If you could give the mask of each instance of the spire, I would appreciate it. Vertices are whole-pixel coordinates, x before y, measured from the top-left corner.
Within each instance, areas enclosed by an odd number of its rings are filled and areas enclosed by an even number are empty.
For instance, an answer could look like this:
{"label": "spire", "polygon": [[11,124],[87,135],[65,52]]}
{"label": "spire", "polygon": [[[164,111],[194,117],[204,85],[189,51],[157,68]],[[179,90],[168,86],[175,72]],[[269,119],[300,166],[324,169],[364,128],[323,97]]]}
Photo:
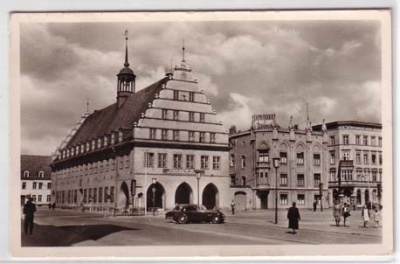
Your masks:
{"label": "spire", "polygon": [[129,67],[128,56],[128,30],[125,30],[126,47],[125,60],[124,66],[127,67]]}
{"label": "spire", "polygon": [[89,113],[89,98],[86,98],[87,100],[86,104],[87,108],[86,114],[87,113]]}
{"label": "spire", "polygon": [[183,39],[182,52],[182,62],[185,62],[185,42]]}

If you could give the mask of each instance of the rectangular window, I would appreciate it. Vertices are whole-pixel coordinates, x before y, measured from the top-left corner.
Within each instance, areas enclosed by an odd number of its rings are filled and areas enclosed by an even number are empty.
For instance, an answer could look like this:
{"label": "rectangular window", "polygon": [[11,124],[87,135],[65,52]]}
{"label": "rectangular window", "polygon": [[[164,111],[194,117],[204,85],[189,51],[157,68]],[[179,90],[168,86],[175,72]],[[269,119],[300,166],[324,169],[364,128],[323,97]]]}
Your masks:
{"label": "rectangular window", "polygon": [[174,110],[173,113],[173,119],[175,120],[179,120],[179,111],[178,110]]}
{"label": "rectangular window", "polygon": [[297,204],[300,205],[305,205],[305,194],[298,194],[297,197]]}
{"label": "rectangular window", "polygon": [[129,168],[130,164],[130,157],[131,156],[127,155],[125,157],[125,168]]}
{"label": "rectangular window", "polygon": [[352,170],[342,170],[341,173],[341,179],[346,181],[350,181],[354,180],[352,178]]}
{"label": "rectangular window", "polygon": [[167,168],[167,154],[165,153],[158,153],[158,167],[161,168]]}
{"label": "rectangular window", "polygon": [[382,154],[379,154],[379,165],[382,165],[383,160],[382,159]]}
{"label": "rectangular window", "polygon": [[38,195],[38,202],[41,202],[42,200],[42,195]]}
{"label": "rectangular window", "polygon": [[173,161],[174,169],[181,169],[182,167],[182,155],[180,154],[174,154],[173,157]]}
{"label": "rectangular window", "polygon": [[336,160],[335,162],[335,153],[336,152],[332,151],[330,153],[330,163],[331,165],[335,164]]}
{"label": "rectangular window", "polygon": [[287,152],[280,152],[280,160],[281,158],[280,162],[283,164],[287,164]]}
{"label": "rectangular window", "polygon": [[47,195],[46,198],[46,202],[50,202],[51,200],[51,195]]}
{"label": "rectangular window", "polygon": [[357,164],[361,164],[361,154],[360,153],[356,153],[356,162]]}
{"label": "rectangular window", "polygon": [[321,182],[321,174],[317,173],[319,174],[314,174],[314,187],[319,187],[319,185]]}
{"label": "rectangular window", "polygon": [[41,182],[39,182],[38,189],[42,189],[43,187],[43,183]]}
{"label": "rectangular window", "polygon": [[199,141],[200,142],[205,142],[205,132],[200,132]]}
{"label": "rectangular window", "polygon": [[84,193],[83,202],[86,203],[88,201],[87,196],[87,189],[84,189]]}
{"label": "rectangular window", "polygon": [[210,143],[215,143],[216,139],[216,133],[210,133]]}
{"label": "rectangular window", "polygon": [[150,128],[150,137],[149,135],[150,139],[156,139],[156,129],[154,128]]}
{"label": "rectangular window", "polygon": [[162,112],[162,119],[168,119],[168,110],[167,109],[163,109]]}
{"label": "rectangular window", "polygon": [[371,145],[374,146],[375,146],[376,143],[375,140],[376,142],[375,138],[376,140],[375,136],[371,136]]}
{"label": "rectangular window", "polygon": [[364,136],[363,139],[363,144],[364,146],[368,146],[368,136]]}
{"label": "rectangular window", "polygon": [[246,156],[242,156],[241,159],[241,167],[242,169],[246,167]]}
{"label": "rectangular window", "polygon": [[26,189],[26,182],[22,182],[22,189]]}
{"label": "rectangular window", "polygon": [[189,102],[194,102],[194,94],[195,96],[194,92],[189,92]]}
{"label": "rectangular window", "polygon": [[221,167],[220,160],[220,156],[213,156],[213,169],[216,170],[220,170],[220,165]]}
{"label": "rectangular window", "polygon": [[377,180],[377,172],[376,171],[372,171],[372,181],[376,182]]}
{"label": "rectangular window", "polygon": [[298,174],[297,177],[297,183],[298,187],[303,187],[305,186],[304,175],[305,174]]}
{"label": "rectangular window", "polygon": [[313,154],[313,159],[315,167],[316,166],[320,166],[321,161],[320,154]]}
{"label": "rectangular window", "polygon": [[107,202],[109,200],[108,187],[104,187],[104,202]]}
{"label": "rectangular window", "polygon": [[349,145],[349,136],[347,135],[343,135],[342,140],[343,138],[343,145]]}
{"label": "rectangular window", "polygon": [[380,136],[378,139],[378,146],[381,147],[382,147],[382,139]]}
{"label": "rectangular window", "polygon": [[154,153],[145,153],[145,167],[154,167]]}
{"label": "rectangular window", "polygon": [[168,140],[168,130],[166,129],[162,129],[162,133],[161,138],[163,140]]}
{"label": "rectangular window", "polygon": [[194,122],[194,112],[189,112],[189,120],[190,122]]}
{"label": "rectangular window", "polygon": [[364,164],[368,164],[369,163],[368,160],[368,154],[364,154]]}
{"label": "rectangular window", "polygon": [[374,165],[376,165],[376,154],[372,154],[371,157],[371,163]]}
{"label": "rectangular window", "polygon": [[179,91],[174,91],[173,94],[173,99],[175,100],[179,100]]}
{"label": "rectangular window", "polygon": [[234,153],[233,155],[232,153],[229,157],[229,165],[230,167],[234,167],[235,159]]}
{"label": "rectangular window", "polygon": [[173,130],[173,140],[175,141],[179,141],[180,139],[180,131],[178,130]]}
{"label": "rectangular window", "polygon": [[88,193],[89,197],[89,202],[93,202],[92,189],[93,188],[89,188],[89,195]]}
{"label": "rectangular window", "polygon": [[288,178],[287,174],[280,174],[280,186],[287,186],[288,184]]}
{"label": "rectangular window", "polygon": [[94,188],[93,191],[93,202],[96,203],[97,203],[97,188]]}
{"label": "rectangular window", "polygon": [[258,162],[268,163],[269,161],[269,153],[267,152],[259,152],[258,155]]}
{"label": "rectangular window", "polygon": [[33,182],[33,187],[31,188],[36,189],[37,189],[37,183],[35,182]]}
{"label": "rectangular window", "polygon": [[195,132],[191,131],[189,131],[189,141],[192,142],[194,141],[195,137]]}
{"label": "rectangular window", "polygon": [[304,152],[299,152],[301,153],[297,153],[297,164],[299,165],[303,165],[304,163]]}
{"label": "rectangular window", "polygon": [[280,205],[287,205],[288,203],[288,195],[286,194],[280,194]]}
{"label": "rectangular window", "polygon": [[99,203],[102,203],[103,201],[103,188],[101,187],[99,187],[98,194]]}
{"label": "rectangular window", "polygon": [[124,167],[124,161],[123,157],[119,157],[119,169],[123,169]]}
{"label": "rectangular window", "polygon": [[200,118],[199,122],[204,123],[205,121],[205,114],[204,113],[200,113]]}
{"label": "rectangular window", "polygon": [[186,168],[189,169],[194,169],[195,164],[194,163],[194,155],[186,155]]}
{"label": "rectangular window", "polygon": [[114,186],[111,186],[110,189],[110,194],[109,198],[111,203],[115,202],[114,201]]}
{"label": "rectangular window", "polygon": [[209,167],[209,157],[205,155],[202,155],[201,158],[201,169],[208,169]]}
{"label": "rectangular window", "polygon": [[361,135],[356,135],[355,138],[356,145],[361,145],[360,136]]}
{"label": "rectangular window", "polygon": [[335,145],[336,144],[335,141],[335,136],[330,136],[330,145]]}

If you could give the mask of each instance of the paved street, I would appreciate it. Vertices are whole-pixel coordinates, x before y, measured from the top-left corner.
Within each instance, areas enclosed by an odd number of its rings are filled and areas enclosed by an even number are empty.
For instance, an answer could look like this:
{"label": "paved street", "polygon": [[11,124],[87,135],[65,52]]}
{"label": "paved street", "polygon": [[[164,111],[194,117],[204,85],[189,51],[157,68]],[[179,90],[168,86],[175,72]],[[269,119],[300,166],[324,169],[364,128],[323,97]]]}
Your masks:
{"label": "paved street", "polygon": [[273,223],[274,217],[274,210],[264,210],[239,212],[233,216],[228,212],[224,212],[226,216],[226,223],[217,225],[204,223],[183,225],[170,223],[162,216],[128,216],[106,217],[100,214],[84,213],[79,211],[58,209],[53,211],[46,208],[40,208],[35,216],[35,227],[33,236],[22,234],[22,246],[84,246],[159,245],[258,245],[281,244],[346,244],[381,243],[381,228],[374,228],[371,222],[369,228],[363,228],[360,211],[352,212],[350,227],[335,227],[330,209],[320,212],[314,212],[307,210],[300,210],[301,218],[299,234],[291,234],[287,228],[286,210],[279,211],[279,221],[277,225]]}

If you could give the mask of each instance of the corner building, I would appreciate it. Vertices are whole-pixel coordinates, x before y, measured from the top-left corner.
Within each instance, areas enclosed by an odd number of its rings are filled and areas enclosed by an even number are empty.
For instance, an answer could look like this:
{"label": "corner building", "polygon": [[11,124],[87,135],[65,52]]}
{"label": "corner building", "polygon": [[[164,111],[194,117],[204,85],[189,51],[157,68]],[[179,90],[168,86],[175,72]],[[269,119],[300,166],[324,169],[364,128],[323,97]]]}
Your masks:
{"label": "corner building", "polygon": [[120,214],[129,210],[142,211],[151,208],[161,210],[173,208],[176,203],[198,203],[210,208],[228,208],[231,200],[228,169],[228,157],[229,153],[228,134],[217,118],[216,114],[205,95],[192,75],[192,71],[183,58],[182,63],[167,72],[166,77],[139,91],[135,91],[135,74],[129,67],[127,47],[124,68],[118,73],[117,92],[117,102],[91,114],[85,114],[58,149],[52,165],[52,184],[54,188],[54,200],[62,207],[84,206],[96,210],[117,210]]}

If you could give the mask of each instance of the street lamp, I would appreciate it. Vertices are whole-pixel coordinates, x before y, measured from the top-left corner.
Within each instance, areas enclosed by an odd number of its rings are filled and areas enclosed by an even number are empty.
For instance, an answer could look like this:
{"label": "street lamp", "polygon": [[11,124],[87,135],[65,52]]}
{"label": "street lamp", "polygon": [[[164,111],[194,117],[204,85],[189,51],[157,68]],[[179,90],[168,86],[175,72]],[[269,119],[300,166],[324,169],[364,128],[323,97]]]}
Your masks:
{"label": "street lamp", "polygon": [[153,212],[153,217],[155,214],[155,196],[156,190],[155,186],[156,182],[156,178],[152,178],[152,185],[153,185],[152,189],[152,193],[153,197],[152,195]]}
{"label": "street lamp", "polygon": [[275,224],[279,223],[278,222],[278,169],[280,165],[280,158],[276,157],[277,158],[273,158],[273,165],[275,169],[276,173],[275,186]]}
{"label": "street lamp", "polygon": [[201,172],[203,171],[200,171],[196,170],[195,173],[196,173],[197,185],[197,204],[200,205],[200,194],[199,187],[199,183],[201,176]]}

